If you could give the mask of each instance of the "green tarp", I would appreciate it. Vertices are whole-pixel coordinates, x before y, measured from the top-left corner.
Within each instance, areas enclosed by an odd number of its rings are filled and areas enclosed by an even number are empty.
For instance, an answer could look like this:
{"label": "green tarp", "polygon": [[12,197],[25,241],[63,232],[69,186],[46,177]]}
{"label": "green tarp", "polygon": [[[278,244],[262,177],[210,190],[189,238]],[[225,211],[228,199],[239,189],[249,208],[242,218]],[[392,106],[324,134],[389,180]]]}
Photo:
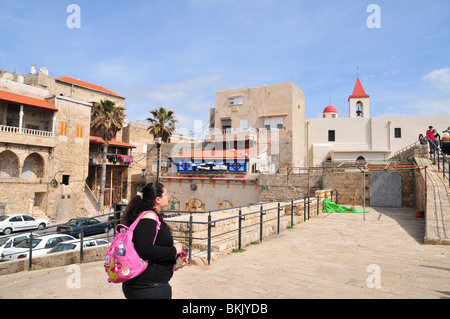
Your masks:
{"label": "green tarp", "polygon": [[[325,198],[324,201],[324,205],[325,207],[324,212],[327,213],[335,212],[340,213],[364,213],[364,210],[360,210],[347,208],[343,206],[338,205],[330,201],[329,199]],[[367,209],[365,212],[368,213]]]}

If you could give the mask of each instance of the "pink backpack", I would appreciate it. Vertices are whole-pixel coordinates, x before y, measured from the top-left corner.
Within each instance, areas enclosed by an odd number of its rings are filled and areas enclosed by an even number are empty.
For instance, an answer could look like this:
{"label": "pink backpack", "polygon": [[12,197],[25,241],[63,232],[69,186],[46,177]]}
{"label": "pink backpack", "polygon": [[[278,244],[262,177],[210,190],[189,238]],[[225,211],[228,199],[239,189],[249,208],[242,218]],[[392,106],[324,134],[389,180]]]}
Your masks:
{"label": "pink backpack", "polygon": [[[105,264],[104,263],[105,270],[109,277],[107,282],[116,283],[120,283],[138,276],[147,268],[149,262],[140,258],[134,247],[132,240],[134,230],[141,218],[147,213],[151,212],[156,215],[157,226],[155,238],[153,242],[154,245],[161,224],[157,214],[152,211],[144,211],[139,216],[132,224],[130,227],[120,224],[117,225],[115,229],[115,236],[109,248],[106,253]],[[120,225],[126,229],[119,233],[116,228]]]}

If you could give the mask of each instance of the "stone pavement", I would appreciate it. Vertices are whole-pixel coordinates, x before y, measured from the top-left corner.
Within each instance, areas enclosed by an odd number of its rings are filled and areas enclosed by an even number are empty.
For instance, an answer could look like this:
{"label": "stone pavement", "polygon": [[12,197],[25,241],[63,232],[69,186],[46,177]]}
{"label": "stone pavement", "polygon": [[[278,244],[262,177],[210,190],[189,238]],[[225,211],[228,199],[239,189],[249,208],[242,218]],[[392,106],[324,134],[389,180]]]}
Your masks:
{"label": "stone pavement", "polygon": [[[324,214],[267,238],[261,243],[245,247],[245,251],[220,257],[210,265],[186,267],[175,273],[171,282],[174,299],[274,299],[309,298],[380,299],[421,299],[450,298],[450,245],[424,245],[424,219],[415,218],[413,209],[397,208],[369,208],[364,221],[363,214]],[[0,298],[15,298],[122,299],[121,285],[108,284],[101,261],[85,264],[43,270],[27,271],[15,274],[0,276]]]}

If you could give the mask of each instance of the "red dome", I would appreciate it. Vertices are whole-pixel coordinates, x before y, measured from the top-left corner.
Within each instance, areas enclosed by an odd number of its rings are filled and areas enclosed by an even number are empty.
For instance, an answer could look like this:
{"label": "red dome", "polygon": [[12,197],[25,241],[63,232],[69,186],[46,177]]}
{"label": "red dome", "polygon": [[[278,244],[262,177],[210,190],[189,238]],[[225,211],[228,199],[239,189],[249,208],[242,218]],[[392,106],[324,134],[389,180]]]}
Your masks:
{"label": "red dome", "polygon": [[327,106],[324,110],[323,113],[338,113],[335,107],[331,105]]}

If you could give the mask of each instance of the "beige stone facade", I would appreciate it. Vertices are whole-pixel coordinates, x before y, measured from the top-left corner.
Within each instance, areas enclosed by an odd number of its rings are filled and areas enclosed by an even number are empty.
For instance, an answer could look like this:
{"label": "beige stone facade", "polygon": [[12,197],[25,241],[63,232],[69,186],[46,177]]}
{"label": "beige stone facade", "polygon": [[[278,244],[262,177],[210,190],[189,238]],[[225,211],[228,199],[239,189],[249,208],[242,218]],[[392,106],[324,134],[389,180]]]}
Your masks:
{"label": "beige stone facade", "polygon": [[[103,87],[68,77],[55,78],[48,75],[48,71],[44,67],[38,72],[33,65],[28,75],[22,75],[0,70],[0,89],[5,92],[0,100],[0,168],[0,208],[3,213],[13,213],[26,212],[32,215],[46,216],[54,222],[62,222],[73,216],[99,213],[95,206],[93,211],[87,211],[89,199],[96,201],[95,196],[98,192],[101,143],[98,138],[91,138],[90,124],[92,103],[104,99],[108,99],[123,107],[125,98]],[[129,161],[116,165],[110,164],[107,168],[111,191],[116,195],[114,203],[127,197],[128,173]],[[116,137],[117,143],[112,143],[110,153],[129,156],[133,146],[122,142],[122,131]],[[19,94],[19,102],[11,101],[8,94]],[[39,105],[46,102],[55,109],[45,109]],[[93,192],[85,187],[87,181]],[[95,194],[88,198],[87,193]],[[29,98],[36,99],[28,103]]]}
{"label": "beige stone facade", "polygon": [[[271,169],[274,173],[278,171],[286,172],[286,167],[295,166],[303,166],[305,158],[304,147],[305,133],[304,129],[305,117],[305,101],[303,91],[292,82],[288,82],[255,87],[220,91],[216,93],[216,102],[214,112],[214,128],[226,134],[239,131],[246,132],[250,129],[255,130],[259,145],[268,147],[268,155],[277,155],[270,158],[270,165],[279,165],[279,169]],[[279,163],[274,163],[275,159]]]}
{"label": "beige stone facade", "polygon": [[[148,157],[150,153],[155,144],[153,136],[149,133],[148,128],[149,126],[145,124],[134,122],[130,122],[123,129],[122,137],[123,141],[135,146],[131,151],[131,155],[133,156],[133,161],[129,168],[129,185],[127,194],[127,198],[130,198],[134,196],[145,186],[146,180],[146,175],[148,179],[152,167],[150,162],[148,164]],[[156,160],[156,153],[155,151],[154,159]]]}
{"label": "beige stone facade", "polygon": [[[24,105],[17,102],[4,100],[0,101],[0,111],[2,115],[0,134],[0,160],[1,168],[0,189],[0,202],[4,205],[4,213],[27,213],[31,215],[45,215],[55,222],[62,221],[80,212],[83,207],[84,180],[87,175],[87,158],[89,147],[89,128],[91,104],[62,96],[51,96],[46,89],[39,89],[20,83],[2,80],[0,90],[7,92],[21,92],[21,96],[32,97],[38,100],[47,102],[55,107],[56,111],[47,110],[35,105]],[[52,183],[53,178],[57,181]],[[46,99],[41,98],[46,95]]]}

